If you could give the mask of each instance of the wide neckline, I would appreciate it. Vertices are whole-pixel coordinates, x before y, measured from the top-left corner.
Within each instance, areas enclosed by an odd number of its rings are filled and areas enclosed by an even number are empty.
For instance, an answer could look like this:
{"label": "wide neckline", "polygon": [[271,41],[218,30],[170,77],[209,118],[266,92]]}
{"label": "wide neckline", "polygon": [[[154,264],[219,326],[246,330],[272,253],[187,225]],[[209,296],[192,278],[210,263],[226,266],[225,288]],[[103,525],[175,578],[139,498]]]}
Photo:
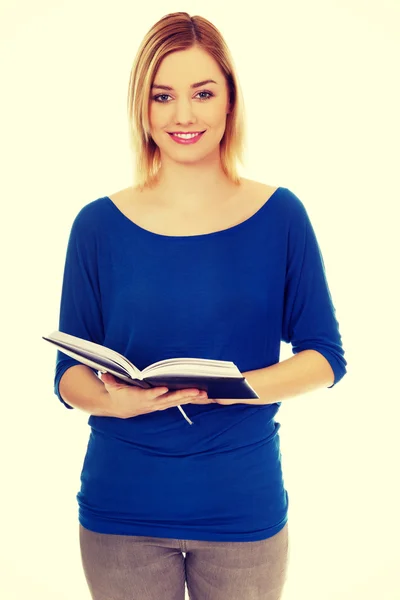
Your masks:
{"label": "wide neckline", "polygon": [[144,228],[125,215],[110,198],[109,196],[104,196],[115,212],[128,224],[144,235],[150,236],[154,238],[169,240],[196,240],[209,238],[228,234],[247,226],[259,215],[264,211],[274,197],[276,197],[278,192],[283,189],[280,185],[255,213],[240,223],[224,229],[201,234],[189,235],[180,235],[176,236],[156,233]]}

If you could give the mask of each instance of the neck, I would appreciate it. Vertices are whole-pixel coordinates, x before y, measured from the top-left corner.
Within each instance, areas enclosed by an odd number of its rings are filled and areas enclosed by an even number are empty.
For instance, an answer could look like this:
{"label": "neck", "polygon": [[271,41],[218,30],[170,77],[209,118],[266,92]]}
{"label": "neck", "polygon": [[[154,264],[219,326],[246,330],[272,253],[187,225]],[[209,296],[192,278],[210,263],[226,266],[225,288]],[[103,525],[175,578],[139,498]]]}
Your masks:
{"label": "neck", "polygon": [[234,185],[221,170],[214,170],[208,173],[201,172],[191,169],[186,165],[178,173],[160,169],[155,185],[149,191],[159,203],[165,204],[168,208],[202,209],[215,204],[218,199],[222,200],[230,195],[234,195],[241,186]]}

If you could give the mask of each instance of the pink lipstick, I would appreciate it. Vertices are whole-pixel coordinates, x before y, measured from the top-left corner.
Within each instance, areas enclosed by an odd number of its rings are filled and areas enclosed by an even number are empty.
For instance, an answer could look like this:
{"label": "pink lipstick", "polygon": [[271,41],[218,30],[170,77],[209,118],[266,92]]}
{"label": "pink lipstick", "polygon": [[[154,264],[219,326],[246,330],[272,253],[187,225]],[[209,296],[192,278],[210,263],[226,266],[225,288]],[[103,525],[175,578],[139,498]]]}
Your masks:
{"label": "pink lipstick", "polygon": [[198,134],[189,138],[183,138],[179,137],[176,135],[169,133],[170,137],[176,142],[180,144],[184,144],[186,145],[190,144],[194,144],[198,141],[199,141],[202,136],[205,132],[202,132]]}

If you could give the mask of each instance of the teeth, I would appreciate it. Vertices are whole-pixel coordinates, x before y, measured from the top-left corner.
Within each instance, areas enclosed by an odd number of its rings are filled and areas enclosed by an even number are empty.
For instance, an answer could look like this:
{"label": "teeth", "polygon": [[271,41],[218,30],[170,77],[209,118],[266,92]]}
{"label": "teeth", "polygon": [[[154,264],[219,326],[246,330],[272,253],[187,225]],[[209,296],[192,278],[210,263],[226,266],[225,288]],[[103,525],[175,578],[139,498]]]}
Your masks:
{"label": "teeth", "polygon": [[199,133],[195,133],[197,134],[173,134],[174,136],[179,137],[185,139],[189,139],[195,137],[199,135]]}

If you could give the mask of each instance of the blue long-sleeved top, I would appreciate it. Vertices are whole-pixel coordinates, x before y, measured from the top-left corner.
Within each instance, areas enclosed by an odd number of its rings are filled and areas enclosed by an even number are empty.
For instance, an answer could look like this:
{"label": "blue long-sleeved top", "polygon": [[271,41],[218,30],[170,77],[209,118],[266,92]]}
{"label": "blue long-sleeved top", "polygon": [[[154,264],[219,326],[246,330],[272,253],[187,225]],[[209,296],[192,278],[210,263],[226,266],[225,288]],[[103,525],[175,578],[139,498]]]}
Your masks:
{"label": "blue long-sleeved top", "polygon": [[[189,236],[169,236],[152,233],[129,220],[106,195],[84,206],[74,220],[68,241],[60,308],[59,330],[104,345],[123,354],[140,369],[162,359],[183,356],[234,361],[241,372],[263,368],[279,362],[281,340],[292,345],[293,354],[312,348],[329,360],[337,382],[346,374],[346,360],[320,248],[304,204],[287,188],[279,187],[257,212],[242,223],[214,233]],[[283,482],[279,434],[280,424],[274,420],[281,403],[262,405],[185,404],[183,408],[194,424],[190,426],[176,407],[126,419],[89,415],[90,434],[77,495],[80,524],[95,532],[212,541],[255,541],[271,537],[283,528],[288,518],[288,495]],[[71,408],[59,394],[59,381],[66,370],[79,362],[58,351],[53,389],[65,407]]]}

